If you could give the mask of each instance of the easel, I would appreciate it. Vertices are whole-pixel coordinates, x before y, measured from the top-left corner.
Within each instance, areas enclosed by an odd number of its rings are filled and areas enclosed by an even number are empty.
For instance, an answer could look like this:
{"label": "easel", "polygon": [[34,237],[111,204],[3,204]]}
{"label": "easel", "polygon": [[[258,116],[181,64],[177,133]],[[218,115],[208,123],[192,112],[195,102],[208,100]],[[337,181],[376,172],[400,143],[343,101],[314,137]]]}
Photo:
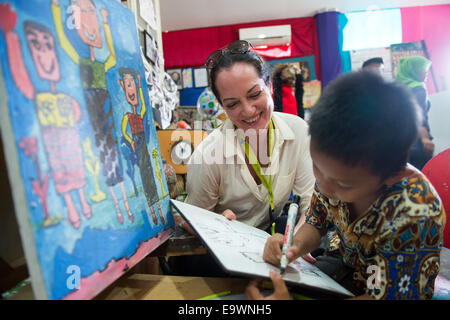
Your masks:
{"label": "easel", "polygon": [[[199,239],[184,232],[177,229],[173,236],[160,247],[145,258],[133,268],[100,293],[94,300],[192,300],[197,299],[224,291],[229,291],[233,294],[242,294],[249,281],[249,279],[229,278],[192,277],[163,275],[159,261],[164,257],[180,255],[199,254],[203,254],[207,251],[202,245]],[[7,299],[14,300],[34,300],[34,295],[30,283],[28,283],[15,294]],[[28,273],[24,277],[17,282],[17,277],[11,280],[10,284],[14,285],[27,277]]]}

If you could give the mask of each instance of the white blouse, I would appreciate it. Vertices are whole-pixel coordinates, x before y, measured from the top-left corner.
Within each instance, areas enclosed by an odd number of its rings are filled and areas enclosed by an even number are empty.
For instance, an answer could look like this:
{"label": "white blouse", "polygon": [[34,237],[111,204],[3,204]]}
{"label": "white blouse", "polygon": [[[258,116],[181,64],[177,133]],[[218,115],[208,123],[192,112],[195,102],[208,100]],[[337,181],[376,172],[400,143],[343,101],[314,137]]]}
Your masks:
{"label": "white blouse", "polygon": [[[267,189],[261,184],[257,185],[246,164],[244,153],[239,143],[232,122],[228,119],[218,128],[213,131],[195,150],[187,166],[187,182],[186,186],[187,196],[186,202],[220,214],[226,209],[230,209],[235,213],[237,220],[260,229],[265,229],[270,225],[269,214],[269,197]],[[275,131],[271,162],[275,212],[275,218],[280,214],[284,204],[288,201],[291,191],[301,196],[300,210],[304,213],[309,206],[315,182],[309,148],[310,141],[307,123],[299,117],[290,114],[274,112],[272,117]]]}

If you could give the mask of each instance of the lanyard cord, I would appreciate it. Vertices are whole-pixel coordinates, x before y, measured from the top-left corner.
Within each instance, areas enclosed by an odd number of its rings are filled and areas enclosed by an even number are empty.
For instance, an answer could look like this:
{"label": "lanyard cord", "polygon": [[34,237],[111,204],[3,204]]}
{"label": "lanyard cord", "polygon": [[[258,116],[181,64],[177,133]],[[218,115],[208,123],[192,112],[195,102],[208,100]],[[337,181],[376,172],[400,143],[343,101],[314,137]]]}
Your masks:
{"label": "lanyard cord", "polygon": [[271,165],[271,161],[272,147],[274,143],[274,135],[273,133],[274,129],[273,125],[273,121],[271,119],[269,127],[269,162],[268,173],[269,174],[265,175],[257,158],[253,150],[247,140],[243,137],[238,130],[238,136],[241,147],[243,144],[245,154],[250,164],[263,185],[267,189],[269,196],[269,212],[270,224],[274,227],[274,219],[273,215],[274,209],[274,199],[272,183]]}

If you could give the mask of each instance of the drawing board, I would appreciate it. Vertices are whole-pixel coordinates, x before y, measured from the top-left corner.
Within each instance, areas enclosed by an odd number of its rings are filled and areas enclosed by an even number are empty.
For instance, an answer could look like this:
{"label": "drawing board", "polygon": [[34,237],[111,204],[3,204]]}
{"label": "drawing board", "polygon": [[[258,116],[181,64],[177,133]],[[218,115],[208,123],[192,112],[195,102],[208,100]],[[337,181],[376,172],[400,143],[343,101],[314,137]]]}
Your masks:
{"label": "drawing board", "polygon": [[[208,249],[212,253],[224,270],[230,273],[254,277],[269,278],[269,273],[272,268],[280,273],[279,268],[265,262],[262,257],[264,246],[267,239],[270,235],[266,232],[235,220],[231,221],[219,214],[179,201],[171,199],[171,203],[195,231]],[[291,284],[318,289],[333,293],[340,296],[353,296],[353,294],[347,290],[315,266],[307,262],[301,258],[289,264],[283,276],[284,280]]]}

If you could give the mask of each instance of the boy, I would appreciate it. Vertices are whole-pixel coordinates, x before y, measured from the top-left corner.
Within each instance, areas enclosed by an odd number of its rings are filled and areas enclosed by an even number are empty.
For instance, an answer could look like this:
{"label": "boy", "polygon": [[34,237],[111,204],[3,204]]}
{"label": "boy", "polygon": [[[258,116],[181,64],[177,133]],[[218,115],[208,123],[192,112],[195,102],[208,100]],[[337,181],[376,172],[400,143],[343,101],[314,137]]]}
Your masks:
{"label": "boy", "polygon": [[[444,208],[434,188],[422,173],[407,163],[410,148],[417,138],[419,118],[416,105],[407,89],[396,83],[387,83],[380,76],[370,72],[364,71],[345,75],[328,86],[314,108],[309,123],[311,142],[310,148],[316,184],[306,221],[295,234],[292,247],[287,251],[287,258],[291,261],[317,248],[323,235],[331,228],[335,228],[335,235],[325,256],[317,257],[316,265],[354,293],[358,299],[431,299],[434,291],[434,281],[439,271],[439,263],[445,219]],[[275,265],[279,265],[283,235],[277,234],[268,239],[264,251],[264,260]],[[271,298],[289,298],[288,291],[281,277],[272,270],[271,275],[275,290]],[[253,281],[246,290],[247,298],[262,298],[257,286],[257,281]]]}

